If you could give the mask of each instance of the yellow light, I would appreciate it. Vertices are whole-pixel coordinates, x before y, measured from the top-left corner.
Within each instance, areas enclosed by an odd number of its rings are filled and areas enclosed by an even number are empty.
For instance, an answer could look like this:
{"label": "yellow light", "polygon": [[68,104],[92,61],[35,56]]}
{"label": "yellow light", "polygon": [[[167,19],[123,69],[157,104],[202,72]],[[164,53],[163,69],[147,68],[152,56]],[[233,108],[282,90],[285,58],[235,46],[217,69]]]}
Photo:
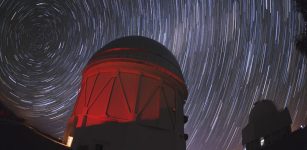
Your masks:
{"label": "yellow light", "polygon": [[73,141],[73,137],[72,136],[68,136],[67,142],[66,146],[69,147],[71,147],[71,145]]}

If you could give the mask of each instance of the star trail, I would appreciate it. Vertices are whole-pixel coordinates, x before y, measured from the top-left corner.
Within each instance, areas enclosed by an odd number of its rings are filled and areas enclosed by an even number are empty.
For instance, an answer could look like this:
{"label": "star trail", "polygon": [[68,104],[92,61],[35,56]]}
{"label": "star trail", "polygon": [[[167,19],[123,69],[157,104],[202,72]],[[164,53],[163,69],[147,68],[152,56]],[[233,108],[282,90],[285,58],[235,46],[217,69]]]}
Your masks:
{"label": "star trail", "polygon": [[190,135],[186,145],[188,150],[235,150],[242,149],[241,142],[241,130],[247,123],[249,113],[256,101],[263,99],[272,99],[279,108],[288,107],[293,121],[292,129],[296,130],[301,125],[307,124],[307,106],[306,59],[295,49],[295,39],[304,29],[304,21],[302,15],[297,11],[294,0],[146,0],[0,0],[0,101],[11,109],[33,126],[57,138],[62,138],[67,120],[71,113],[80,88],[81,74],[83,69],[93,54],[107,43],[119,37],[131,35],[142,35],[158,41],[170,49],[179,61],[189,90],[189,95],[185,108],[185,113],[189,116],[189,120],[184,129]]}

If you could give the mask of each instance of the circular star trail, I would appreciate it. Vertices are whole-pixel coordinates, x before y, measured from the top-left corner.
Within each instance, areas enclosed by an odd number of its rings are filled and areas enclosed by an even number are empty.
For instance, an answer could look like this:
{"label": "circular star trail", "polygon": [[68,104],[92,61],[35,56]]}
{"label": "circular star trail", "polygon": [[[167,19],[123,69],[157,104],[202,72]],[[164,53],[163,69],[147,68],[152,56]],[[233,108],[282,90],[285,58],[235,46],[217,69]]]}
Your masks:
{"label": "circular star trail", "polygon": [[185,108],[185,113],[189,116],[189,120],[184,129],[190,135],[187,144],[187,150],[232,150],[241,148],[241,130],[247,124],[248,116],[254,102],[263,99],[272,99],[279,108],[288,107],[293,120],[292,129],[296,129],[302,124],[307,124],[307,105],[306,60],[295,49],[295,42],[296,36],[303,32],[304,21],[302,17],[296,10],[293,0],[192,0],[92,0],[0,0],[0,101],[16,112],[21,117],[35,127],[55,137],[61,137],[79,91],[82,70],[92,55],[105,44],[119,37],[130,35],[141,35],[151,38],[160,42],[170,49],[179,61],[189,90],[189,96]]}

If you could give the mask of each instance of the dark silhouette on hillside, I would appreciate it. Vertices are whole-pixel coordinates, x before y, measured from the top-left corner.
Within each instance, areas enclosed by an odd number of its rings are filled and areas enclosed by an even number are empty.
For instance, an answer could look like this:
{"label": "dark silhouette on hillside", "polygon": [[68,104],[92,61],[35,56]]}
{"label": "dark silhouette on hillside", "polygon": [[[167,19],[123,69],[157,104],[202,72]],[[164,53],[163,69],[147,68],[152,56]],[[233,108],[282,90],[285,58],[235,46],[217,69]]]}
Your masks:
{"label": "dark silhouette on hillside", "polygon": [[0,103],[0,150],[24,150],[22,149],[29,150],[68,150],[68,148],[66,147],[58,141],[35,129],[25,123],[24,120],[18,117],[11,111],[6,107]]}
{"label": "dark silhouette on hillside", "polygon": [[305,26],[304,33],[301,34],[298,38],[296,42],[296,46],[299,51],[305,56],[307,56],[307,0],[295,0],[298,11],[301,12],[305,21]]}
{"label": "dark silhouette on hillside", "polygon": [[272,101],[268,100],[262,100],[255,103],[254,107],[251,112],[249,117],[249,121],[246,127],[242,131],[242,143],[246,150],[293,150],[291,149],[300,150],[306,150],[307,146],[305,139],[307,139],[307,128],[301,129],[291,133],[291,124],[292,122],[290,114],[287,108],[280,110],[277,109]]}
{"label": "dark silhouette on hillside", "polygon": [[23,122],[24,120],[16,116],[18,115],[16,115],[5,106],[1,103],[0,104],[0,119],[3,120],[13,120],[19,122]]}

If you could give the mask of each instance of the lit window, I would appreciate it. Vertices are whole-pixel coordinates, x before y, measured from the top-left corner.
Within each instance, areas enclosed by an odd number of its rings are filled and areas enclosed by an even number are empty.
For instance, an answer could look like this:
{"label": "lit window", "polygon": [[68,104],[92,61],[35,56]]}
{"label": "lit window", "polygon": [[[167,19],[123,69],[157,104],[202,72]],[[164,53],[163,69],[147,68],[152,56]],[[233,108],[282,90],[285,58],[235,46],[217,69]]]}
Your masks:
{"label": "lit window", "polygon": [[73,137],[69,136],[68,137],[66,146],[69,147],[71,147],[71,145],[73,141]]}
{"label": "lit window", "polygon": [[262,136],[260,140],[260,145],[263,146],[265,142],[264,138]]}

